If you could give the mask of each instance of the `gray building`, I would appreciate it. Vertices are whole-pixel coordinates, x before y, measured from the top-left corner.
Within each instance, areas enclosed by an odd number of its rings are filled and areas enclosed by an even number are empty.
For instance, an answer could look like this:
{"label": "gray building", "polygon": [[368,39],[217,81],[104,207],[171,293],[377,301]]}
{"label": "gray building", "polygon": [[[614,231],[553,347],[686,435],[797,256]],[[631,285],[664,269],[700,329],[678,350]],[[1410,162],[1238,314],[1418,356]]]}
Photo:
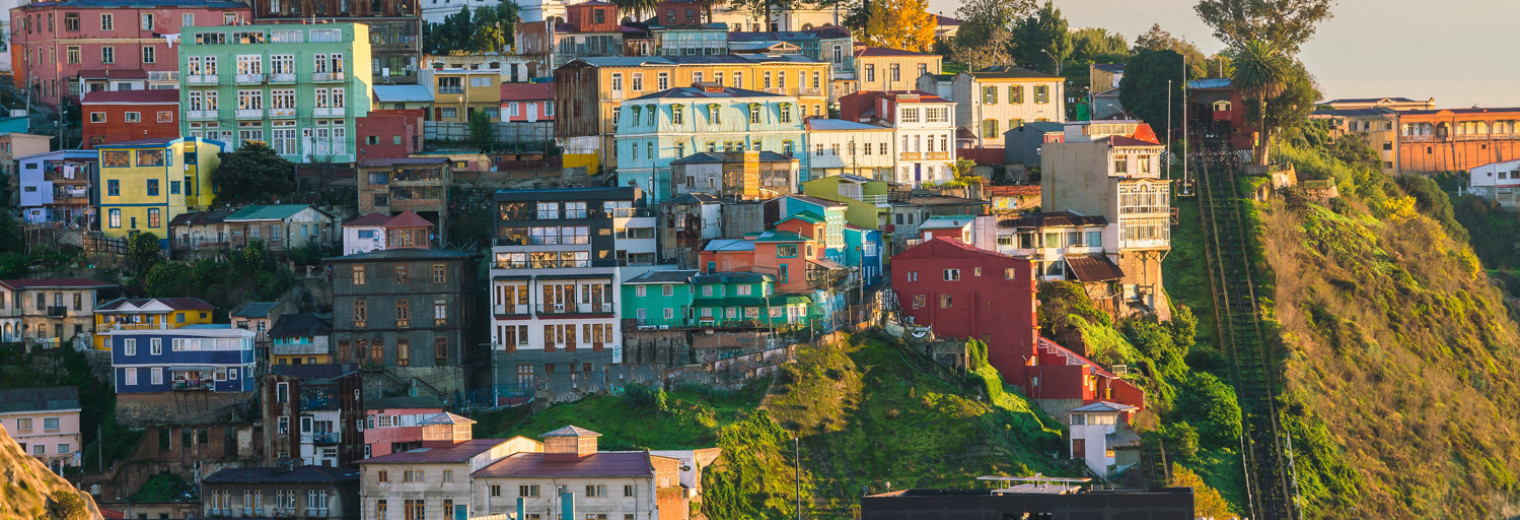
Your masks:
{"label": "gray building", "polygon": [[274,467],[249,467],[224,469],[204,478],[201,483],[203,513],[206,518],[299,518],[313,520],[358,520],[359,516],[359,470],[349,467],[303,466],[297,461],[288,461]]}
{"label": "gray building", "polygon": [[335,362],[351,362],[389,368],[420,368],[461,367],[474,343],[470,328],[479,317],[476,253],[414,248],[397,248],[326,259],[333,278],[333,317],[331,342],[335,347]]}
{"label": "gray building", "polygon": [[1042,148],[1049,143],[1058,143],[1062,141],[1064,133],[1064,124],[1055,122],[1030,122],[1018,127],[1011,129],[1004,133],[1004,151],[1006,164],[1022,164],[1028,167],[1034,167],[1040,165]]}
{"label": "gray building", "polygon": [[1081,491],[1066,482],[1021,484],[1002,489],[937,490],[929,489],[915,489],[866,496],[862,498],[860,518],[864,520],[934,520],[954,518],[960,520],[994,520],[1030,518],[1056,520],[1119,520],[1123,519],[1190,520],[1194,519],[1194,496],[1191,488],[1158,488],[1153,490]]}

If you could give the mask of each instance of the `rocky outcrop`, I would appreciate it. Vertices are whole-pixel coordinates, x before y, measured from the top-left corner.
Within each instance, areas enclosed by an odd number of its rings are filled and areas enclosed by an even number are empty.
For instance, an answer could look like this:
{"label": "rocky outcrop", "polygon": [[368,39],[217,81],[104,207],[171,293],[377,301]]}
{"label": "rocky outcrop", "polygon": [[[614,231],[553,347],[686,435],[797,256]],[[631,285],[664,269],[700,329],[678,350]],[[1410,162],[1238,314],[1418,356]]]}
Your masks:
{"label": "rocky outcrop", "polygon": [[82,499],[83,513],[69,518],[95,520],[103,518],[92,497],[76,488],[67,481],[48,470],[46,466],[33,457],[26,455],[20,446],[0,424],[0,520],[45,520],[55,518],[49,508],[55,492],[73,493]]}

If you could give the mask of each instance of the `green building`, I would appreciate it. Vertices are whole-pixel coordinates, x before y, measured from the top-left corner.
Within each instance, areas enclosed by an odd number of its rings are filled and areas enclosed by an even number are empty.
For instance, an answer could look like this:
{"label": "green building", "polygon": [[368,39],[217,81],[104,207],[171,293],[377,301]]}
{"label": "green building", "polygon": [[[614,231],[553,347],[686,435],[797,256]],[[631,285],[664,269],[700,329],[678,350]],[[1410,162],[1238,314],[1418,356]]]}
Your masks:
{"label": "green building", "polygon": [[246,141],[264,141],[286,159],[300,163],[352,163],[356,161],[356,119],[368,115],[371,103],[372,60],[368,25],[335,23],[323,24],[240,25],[184,28],[179,52],[180,70],[181,135],[220,140],[236,148]]}
{"label": "green building", "polygon": [[696,270],[655,270],[622,282],[622,316],[626,318],[633,317],[638,328],[683,328],[691,325],[689,318],[694,292],[693,278],[700,273]]}
{"label": "green building", "polygon": [[769,327],[808,326],[815,317],[812,299],[804,295],[774,293],[775,278],[771,275],[751,272],[726,272],[697,276],[693,281],[696,294],[691,304],[694,325],[705,327],[744,327],[748,326]]}

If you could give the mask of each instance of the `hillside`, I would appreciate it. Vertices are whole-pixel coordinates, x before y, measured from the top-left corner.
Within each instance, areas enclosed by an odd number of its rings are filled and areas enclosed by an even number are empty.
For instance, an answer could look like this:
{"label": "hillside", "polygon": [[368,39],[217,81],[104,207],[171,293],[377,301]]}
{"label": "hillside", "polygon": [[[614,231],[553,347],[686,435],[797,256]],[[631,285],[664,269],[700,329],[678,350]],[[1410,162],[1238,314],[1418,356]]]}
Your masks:
{"label": "hillside", "polygon": [[39,461],[25,454],[20,446],[9,434],[4,426],[0,424],[0,520],[73,520],[98,519],[102,517],[92,498],[87,494],[75,488],[67,481],[52,473]]}
{"label": "hillside", "polygon": [[706,511],[713,520],[794,517],[793,435],[800,437],[802,488],[809,518],[850,518],[863,490],[880,491],[913,487],[968,487],[979,475],[1074,474],[1049,454],[1061,449],[1061,426],[1003,383],[989,367],[967,376],[943,369],[885,337],[866,334],[833,345],[800,348],[798,362],[787,366],[775,380],[761,380],[734,394],[687,386],[668,393],[632,389],[623,396],[604,396],[556,406],[523,417],[516,412],[478,418],[477,436],[537,435],[572,422],[601,433],[604,449],[679,449],[719,445],[724,451],[723,461],[705,474]]}
{"label": "hillside", "polygon": [[1343,197],[1321,205],[1294,191],[1254,208],[1261,256],[1272,325],[1280,326],[1283,372],[1287,385],[1283,411],[1295,448],[1297,476],[1307,518],[1491,518],[1517,515],[1516,475],[1520,473],[1520,444],[1514,410],[1520,402],[1520,337],[1510,313],[1451,218],[1450,206],[1431,181],[1420,178],[1389,179],[1367,166],[1340,161],[1332,149],[1320,150],[1301,143],[1282,147],[1281,155],[1298,166],[1302,178],[1334,179]]}

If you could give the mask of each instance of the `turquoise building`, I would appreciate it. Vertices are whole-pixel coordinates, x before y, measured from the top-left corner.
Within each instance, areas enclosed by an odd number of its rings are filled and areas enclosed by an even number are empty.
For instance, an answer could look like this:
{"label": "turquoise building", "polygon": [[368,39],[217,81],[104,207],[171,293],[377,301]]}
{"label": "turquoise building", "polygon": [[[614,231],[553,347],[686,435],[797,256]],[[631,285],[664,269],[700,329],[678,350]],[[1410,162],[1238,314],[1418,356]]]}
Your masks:
{"label": "turquoise building", "polygon": [[700,273],[696,270],[659,270],[647,272],[622,283],[622,317],[635,319],[637,328],[680,328],[690,326],[690,310],[694,295],[693,279]]}
{"label": "turquoise building", "polygon": [[184,28],[179,55],[180,81],[181,135],[218,140],[239,148],[246,141],[264,141],[286,159],[300,163],[352,163],[356,161],[356,119],[368,115],[371,105],[372,60],[368,25],[348,23],[241,25]]}
{"label": "turquoise building", "polygon": [[740,151],[769,151],[800,159],[799,183],[809,178],[806,154],[796,153],[806,149],[803,115],[795,97],[700,83],[697,87],[675,88],[624,101],[615,116],[615,152],[620,185],[633,181],[652,195],[652,203],[668,200],[672,192],[671,163],[688,155],[701,152]]}
{"label": "turquoise building", "polygon": [[692,303],[694,325],[705,327],[741,327],[748,326],[771,327],[807,327],[819,314],[813,307],[812,299],[805,295],[775,293],[775,279],[772,275],[750,272],[725,272],[698,276],[694,280],[696,295]]}

